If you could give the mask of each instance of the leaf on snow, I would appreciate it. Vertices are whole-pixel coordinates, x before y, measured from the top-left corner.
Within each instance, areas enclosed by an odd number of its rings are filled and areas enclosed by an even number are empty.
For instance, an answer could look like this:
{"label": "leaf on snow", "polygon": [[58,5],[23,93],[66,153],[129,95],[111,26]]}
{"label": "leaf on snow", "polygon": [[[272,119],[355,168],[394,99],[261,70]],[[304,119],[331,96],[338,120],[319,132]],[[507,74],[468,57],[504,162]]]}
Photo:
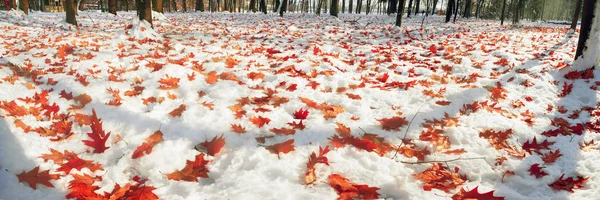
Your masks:
{"label": "leaf on snow", "polygon": [[55,187],[50,183],[50,180],[56,180],[60,178],[61,177],[57,174],[51,174],[50,175],[49,170],[46,170],[39,172],[39,165],[28,172],[23,171],[23,172],[17,175],[19,182],[26,182],[29,186],[35,190],[37,184],[41,184],[51,188]]}
{"label": "leaf on snow", "polygon": [[86,134],[93,140],[83,140],[84,144],[87,146],[94,148],[94,153],[102,153],[110,147],[106,147],[106,142],[110,135],[110,132],[106,134],[102,128],[102,123],[96,114],[95,110],[93,109],[92,108],[91,125],[92,132]]}
{"label": "leaf on snow", "polygon": [[195,161],[187,160],[186,165],[182,170],[177,170],[174,172],[166,175],[169,180],[196,182],[198,181],[198,177],[208,178],[208,169],[206,166],[210,161],[204,159],[204,154],[199,154],[195,156]]}

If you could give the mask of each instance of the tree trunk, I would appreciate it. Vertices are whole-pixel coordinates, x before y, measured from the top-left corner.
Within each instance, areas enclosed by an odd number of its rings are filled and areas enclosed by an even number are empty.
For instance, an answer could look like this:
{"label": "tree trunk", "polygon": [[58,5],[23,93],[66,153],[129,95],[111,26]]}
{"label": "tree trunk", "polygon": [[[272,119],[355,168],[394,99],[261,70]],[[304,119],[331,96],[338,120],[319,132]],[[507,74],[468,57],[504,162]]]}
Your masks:
{"label": "tree trunk", "polygon": [[458,14],[458,10],[461,10],[459,9],[460,7],[460,0],[457,0],[456,4],[454,6],[454,17],[453,22],[456,22],[456,19]]}
{"label": "tree trunk", "polygon": [[465,3],[465,9],[463,13],[463,17],[468,18],[470,18],[472,8],[471,10],[471,8],[472,0],[466,0]]}
{"label": "tree trunk", "polygon": [[502,10],[501,15],[501,25],[503,25],[505,17],[505,10],[506,4],[506,0],[503,0]]}
{"label": "tree trunk", "polygon": [[256,0],[250,0],[249,6],[249,10],[253,11],[251,12],[256,12],[256,3],[255,5]]}
{"label": "tree trunk", "polygon": [[273,5],[274,5],[272,9],[273,9],[273,12],[277,12],[278,11],[277,9],[279,8],[280,4],[280,0],[273,0]]}
{"label": "tree trunk", "polygon": [[72,0],[66,0],[65,3],[66,19],[67,23],[77,26],[77,23],[75,15],[75,8],[74,1]]}
{"label": "tree trunk", "polygon": [[116,0],[108,0],[108,12],[112,14],[116,15]]}
{"label": "tree trunk", "polygon": [[124,0],[125,4],[125,11],[129,11],[129,0]]}
{"label": "tree trunk", "polygon": [[404,11],[405,0],[399,0],[398,6],[397,9],[397,13],[395,25],[399,27],[401,27],[403,11]]}
{"label": "tree trunk", "polygon": [[175,12],[177,12],[178,11],[177,6],[177,0],[170,0],[171,2],[172,11]]}
{"label": "tree trunk", "polygon": [[338,0],[331,0],[330,11],[330,15],[333,16],[338,17],[338,4],[339,4]]}
{"label": "tree trunk", "polygon": [[187,4],[186,0],[182,0],[182,6],[183,12],[187,12]]}
{"label": "tree trunk", "polygon": [[434,15],[436,12],[438,0],[434,0],[433,3],[433,8],[431,14],[432,15]]}
{"label": "tree trunk", "polygon": [[163,3],[162,1],[164,0],[152,0],[152,10],[159,13],[164,13],[163,7]]}
{"label": "tree trunk", "polygon": [[27,0],[19,0],[19,9],[23,11],[24,13],[28,15],[29,7],[29,1]]}
{"label": "tree trunk", "polygon": [[282,0],[282,1],[281,5],[282,4],[279,9],[279,13],[280,17],[283,17],[283,14],[287,8],[287,6],[288,0]]}
{"label": "tree trunk", "polygon": [[267,0],[260,0],[260,10],[265,14],[267,14],[267,10],[266,3],[265,1]]}
{"label": "tree trunk", "polygon": [[[409,0],[408,7],[409,9],[407,11],[407,18],[410,18],[412,8],[413,4],[413,0]],[[420,0],[415,0],[418,1]]]}
{"label": "tree trunk", "polygon": [[345,0],[342,0],[342,5],[341,3],[342,7],[342,13],[345,13]]}
{"label": "tree trunk", "polygon": [[577,24],[579,17],[581,9],[582,1],[583,0],[577,0],[576,4],[573,18],[571,26],[571,29],[576,30]]}
{"label": "tree trunk", "polygon": [[[582,20],[579,40],[575,57],[575,59],[578,59],[588,47],[587,48],[586,43],[587,41],[590,36],[592,25],[593,20],[595,15],[600,15],[600,13],[593,13],[597,10],[596,8],[597,4],[597,0],[585,0],[583,3],[583,7]],[[600,20],[596,19],[596,22],[600,21]],[[598,31],[600,30],[596,30],[594,31]]]}
{"label": "tree trunk", "polygon": [[321,7],[324,0],[317,0],[317,3],[315,11],[317,16],[320,16],[321,11]]}
{"label": "tree trunk", "polygon": [[[415,12],[415,16],[419,14],[420,6],[420,0],[416,0],[415,10],[414,14]],[[408,8],[411,9],[413,8]]]}
{"label": "tree trunk", "polygon": [[139,18],[140,21],[146,21],[152,26],[153,26],[152,21],[152,9],[151,11],[152,4],[151,0],[136,0],[136,4],[137,14]]}
{"label": "tree trunk", "polygon": [[196,0],[196,5],[195,7],[196,11],[204,12],[204,1],[202,0]]}
{"label": "tree trunk", "polygon": [[348,7],[348,13],[350,13],[351,14],[353,10],[353,0],[349,0],[348,3],[349,4]]}
{"label": "tree trunk", "polygon": [[450,22],[451,18],[454,5],[454,1],[456,0],[448,0],[448,3],[446,13],[446,17],[445,21],[446,23]]}

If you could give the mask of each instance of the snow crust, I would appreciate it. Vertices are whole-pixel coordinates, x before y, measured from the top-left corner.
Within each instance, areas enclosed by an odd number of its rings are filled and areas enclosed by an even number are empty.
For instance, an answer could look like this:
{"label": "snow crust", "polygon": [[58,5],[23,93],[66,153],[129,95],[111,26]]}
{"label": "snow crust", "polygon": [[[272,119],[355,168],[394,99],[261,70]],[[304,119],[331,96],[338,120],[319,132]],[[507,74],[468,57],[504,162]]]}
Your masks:
{"label": "snow crust", "polygon": [[[399,144],[405,132],[422,147],[436,148],[429,143],[417,141],[424,121],[443,117],[445,112],[455,117],[464,104],[489,100],[490,92],[484,88],[500,82],[507,91],[507,97],[497,105],[517,115],[530,110],[535,116],[535,123],[529,127],[520,117],[508,118],[497,113],[482,111],[460,117],[458,126],[444,129],[454,149],[464,148],[467,152],[461,155],[431,154],[426,161],[481,157],[486,160],[465,160],[447,163],[469,178],[464,187],[471,189],[478,185],[480,191],[495,190],[495,196],[503,196],[507,199],[596,199],[600,191],[599,151],[581,152],[579,145],[582,141],[599,140],[600,134],[588,132],[582,135],[560,136],[551,139],[564,156],[544,169],[550,175],[537,179],[527,173],[530,165],[542,162],[539,154],[528,155],[525,159],[508,158],[502,165],[494,165],[495,158],[507,154],[491,147],[487,140],[478,136],[479,131],[488,129],[501,130],[512,128],[515,132],[508,143],[519,148],[525,142],[554,127],[551,120],[557,117],[566,118],[571,124],[594,120],[585,111],[576,119],[567,118],[573,111],[585,106],[596,107],[599,94],[589,89],[599,79],[567,81],[556,67],[562,63],[572,64],[577,35],[566,39],[567,27],[503,27],[496,21],[473,21],[444,24],[443,17],[428,18],[420,31],[421,18],[404,19],[403,28],[393,27],[395,16],[363,16],[358,24],[348,24],[332,18],[287,13],[283,18],[252,14],[197,13],[153,14],[158,20],[153,30],[148,23],[139,21],[133,12],[124,12],[117,17],[90,12],[91,19],[79,15],[80,31],[57,28],[56,20],[64,17],[64,13],[33,13],[30,17],[43,26],[21,26],[19,17],[0,10],[0,65],[0,78],[14,75],[6,64],[22,65],[30,60],[38,70],[49,68],[44,59],[58,61],[56,46],[41,46],[60,36],[59,44],[74,44],[75,54],[93,53],[94,59],[76,61],[77,55],[69,55],[65,67],[83,75],[92,70],[102,70],[88,79],[91,84],[84,88],[72,75],[50,74],[40,80],[46,82],[49,77],[59,81],[57,85],[28,90],[21,79],[16,84],[0,81],[0,102],[31,96],[43,89],[52,89],[50,101],[66,108],[70,103],[58,97],[61,90],[90,95],[93,101],[80,111],[89,114],[94,107],[106,130],[123,137],[119,142],[114,136],[109,139],[110,147],[104,154],[92,154],[81,141],[87,139],[91,128],[74,126],[75,137],[67,141],[53,142],[34,133],[25,133],[14,125],[14,117],[0,118],[0,199],[64,199],[71,176],[52,181],[55,188],[40,186],[35,191],[17,180],[16,174],[39,165],[43,169],[56,170],[59,166],[38,157],[51,149],[75,151],[84,159],[92,159],[103,165],[105,170],[94,173],[104,178],[98,185],[102,191],[111,191],[115,183],[126,184],[135,176],[148,177],[148,184],[157,188],[154,192],[162,199],[336,199],[338,194],[327,184],[326,176],[332,173],[342,174],[353,182],[380,188],[379,193],[383,199],[447,199],[452,195],[439,190],[423,191],[421,182],[412,177],[431,166],[404,164],[399,161],[416,161],[417,158],[393,157],[393,153],[382,156],[347,146],[327,153],[330,166],[316,165],[317,182],[309,186],[304,185],[303,179],[309,154],[329,142],[328,138],[336,134],[336,121],[350,127],[354,136],[361,136],[364,131],[375,134],[394,144]],[[312,109],[304,122],[307,127],[292,136],[278,136],[267,140],[266,146],[295,138],[295,151],[277,157],[259,144],[254,138],[275,135],[268,130],[282,127],[294,120],[293,111],[308,107],[297,97],[307,97],[316,101],[345,107],[345,112],[332,119],[324,119],[321,111]],[[209,178],[194,182],[173,181],[165,179],[165,174],[181,168],[198,153],[193,146],[222,134],[227,142],[221,153],[209,159]],[[296,92],[277,88],[278,94],[291,100],[267,113],[255,112],[249,106],[247,117],[236,119],[228,108],[241,97],[262,97],[264,93],[248,88],[252,86],[275,88],[283,82],[298,85]],[[419,85],[408,90],[396,89],[382,90],[369,86],[347,91],[361,96],[362,100],[355,100],[335,91],[361,84],[363,76],[373,80],[385,74],[390,76],[388,81],[432,80],[431,76],[460,78],[481,75],[470,87],[450,81],[447,85],[434,81],[430,88]],[[115,107],[104,104],[112,98],[106,91],[108,87],[125,92],[137,77],[143,78],[144,93],[136,97],[125,97],[122,105]],[[185,77],[193,73],[194,60],[207,71],[230,72],[246,85],[224,80],[208,85],[200,73],[191,82]],[[554,190],[547,186],[562,175],[591,177],[585,187],[572,193]],[[165,141],[155,146],[151,154],[131,160],[131,153],[150,134],[159,129],[164,133]],[[600,34],[600,16],[594,20],[595,34],[583,59],[576,62],[576,66],[587,66],[598,61]],[[315,91],[305,79],[275,72],[289,65],[306,74],[314,70],[333,73],[313,79],[321,84]],[[377,119],[395,116],[399,112],[408,119],[415,118],[409,130],[405,125],[398,131],[383,131]],[[181,79],[179,89],[160,91],[158,80],[167,75]],[[120,75],[126,82],[108,82],[110,67],[121,67],[125,70],[137,69]],[[165,96],[176,94],[178,98],[148,105],[143,104],[141,98]],[[272,120],[261,129],[246,119],[254,116],[264,116]],[[563,82],[574,83],[573,92],[564,98],[557,98]],[[435,99],[422,94],[425,89],[437,91],[447,89],[443,99]],[[168,113],[183,103],[188,107],[181,117],[170,117]],[[226,68],[221,58],[231,56],[240,62],[233,68]],[[251,53],[255,48],[274,48],[282,54]],[[145,66],[152,61],[166,64],[163,69],[155,72]],[[32,126],[48,125],[30,116],[22,120]],[[238,134],[231,131],[231,123],[246,127],[247,133]],[[248,79],[249,72],[265,73],[264,81]],[[160,49],[169,49],[161,58],[148,58]],[[99,43],[97,52],[81,42]],[[442,48],[433,56],[429,49],[432,44]],[[525,106],[517,108],[510,106],[514,100],[522,101]],[[182,66],[173,62],[194,54]],[[201,106],[202,102],[214,102],[214,110]],[[382,52],[391,52],[391,62],[378,62],[387,58]],[[436,104],[437,100],[451,101],[447,107]],[[517,172],[512,177],[502,177],[506,170]],[[510,72],[499,76],[489,75],[505,69]],[[445,55],[450,47],[456,48],[452,57]],[[534,83],[530,88],[519,85],[525,81]],[[359,15],[340,15],[349,21]],[[93,174],[87,168],[74,173]],[[313,53],[315,47],[330,55]],[[31,50],[19,52],[14,49],[24,50],[27,45],[33,45]],[[507,58],[508,65],[493,64]],[[560,105],[570,112],[555,111]],[[448,73],[442,70],[442,66],[452,66]],[[203,98],[197,94],[201,91],[207,93]],[[548,104],[556,109],[547,112]],[[600,72],[594,70],[595,77],[600,77]],[[167,17],[172,23],[162,23]]]}

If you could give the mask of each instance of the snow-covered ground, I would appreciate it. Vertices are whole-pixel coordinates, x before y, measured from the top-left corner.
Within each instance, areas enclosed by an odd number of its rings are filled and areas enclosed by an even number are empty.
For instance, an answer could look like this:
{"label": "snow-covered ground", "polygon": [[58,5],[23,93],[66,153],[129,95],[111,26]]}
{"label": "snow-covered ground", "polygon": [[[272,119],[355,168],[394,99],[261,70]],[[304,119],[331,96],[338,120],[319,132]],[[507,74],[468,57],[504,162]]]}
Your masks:
{"label": "snow-covered ground", "polygon": [[[578,32],[567,34],[568,28],[555,26],[501,26],[495,21],[462,21],[445,25],[441,17],[428,18],[421,28],[421,18],[405,18],[402,28],[393,27],[394,16],[341,15],[341,19],[289,13],[282,18],[264,14],[169,13],[154,22],[154,31],[147,25],[134,20],[135,12],[123,12],[116,16],[104,13],[81,11],[77,19],[81,26],[73,27],[64,23],[64,13],[32,13],[28,16],[0,10],[0,137],[0,199],[64,199],[68,197],[116,197],[121,187],[123,196],[145,195],[165,199],[336,199],[340,194],[363,198],[376,197],[386,199],[449,199],[461,190],[493,191],[493,196],[509,199],[596,199],[600,189],[600,155],[594,141],[600,139],[597,73],[588,61],[572,67]],[[48,169],[49,187],[39,184],[33,189],[21,177],[39,165],[39,174]],[[357,185],[339,184],[340,176]],[[319,146],[331,150],[319,157]],[[376,188],[377,195],[368,192],[364,185]],[[93,122],[92,109],[102,123]],[[140,154],[139,146],[152,148]],[[221,134],[225,143],[221,149],[219,143]],[[96,192],[82,194],[82,188]]]}

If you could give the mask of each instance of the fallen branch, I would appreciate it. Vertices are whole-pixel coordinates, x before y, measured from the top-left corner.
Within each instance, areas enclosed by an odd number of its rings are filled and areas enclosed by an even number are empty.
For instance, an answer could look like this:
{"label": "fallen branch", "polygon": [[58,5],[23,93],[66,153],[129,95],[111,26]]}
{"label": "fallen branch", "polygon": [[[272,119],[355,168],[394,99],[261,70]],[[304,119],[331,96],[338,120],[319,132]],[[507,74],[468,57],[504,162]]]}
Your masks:
{"label": "fallen branch", "polygon": [[425,161],[420,161],[414,162],[404,161],[400,161],[401,163],[408,164],[419,164],[436,163],[445,163],[457,161],[470,160],[476,160],[480,159],[486,161],[486,162],[487,164],[487,160],[484,158],[486,157],[481,157],[463,158],[459,157],[457,158],[448,160],[444,160],[438,161],[439,160]]}

